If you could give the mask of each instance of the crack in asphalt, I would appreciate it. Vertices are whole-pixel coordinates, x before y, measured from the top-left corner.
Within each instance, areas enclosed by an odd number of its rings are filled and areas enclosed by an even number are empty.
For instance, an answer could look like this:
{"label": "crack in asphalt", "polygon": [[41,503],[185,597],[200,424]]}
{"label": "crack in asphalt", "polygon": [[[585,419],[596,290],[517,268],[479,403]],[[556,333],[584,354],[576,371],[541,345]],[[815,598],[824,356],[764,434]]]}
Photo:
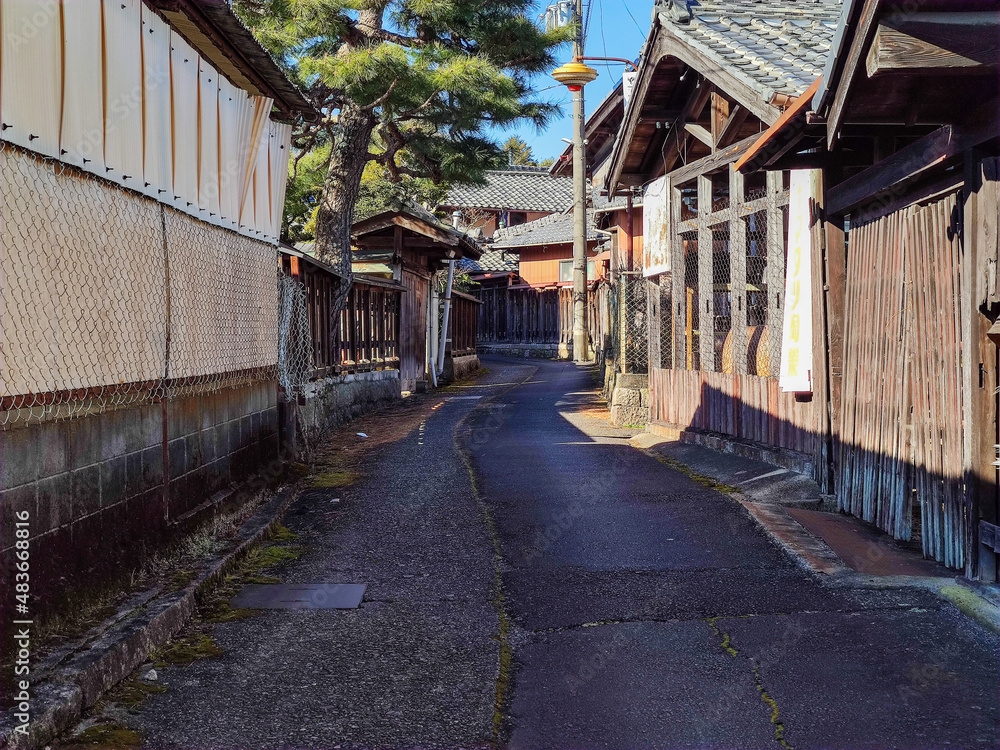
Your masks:
{"label": "crack in asphalt", "polygon": [[500,655],[496,683],[493,723],[493,746],[501,747],[507,706],[509,705],[512,681],[513,654],[510,641],[511,619],[507,609],[507,600],[503,579],[504,565],[500,535],[493,515],[483,496],[476,473],[471,452],[464,443],[467,433],[465,425],[470,416],[479,411],[490,412],[495,410],[496,400],[531,380],[537,372],[537,368],[531,368],[531,372],[520,382],[511,384],[504,390],[478,403],[458,420],[453,431],[453,439],[455,447],[468,472],[472,493],[482,513],[494,551],[494,592],[493,603],[497,611],[499,628],[497,639],[500,649]]}
{"label": "crack in asphalt", "polygon": [[[794,750],[793,746],[785,739],[785,726],[780,716],[779,706],[774,698],[769,694],[764,685],[759,666],[752,657],[744,657],[750,662],[754,685],[762,701],[769,710],[769,719],[774,728],[775,741],[788,750]],[[717,623],[718,619],[737,619],[712,617],[703,619],[720,641],[720,646],[731,658],[740,658],[740,654],[733,644],[730,634],[719,627]]]}

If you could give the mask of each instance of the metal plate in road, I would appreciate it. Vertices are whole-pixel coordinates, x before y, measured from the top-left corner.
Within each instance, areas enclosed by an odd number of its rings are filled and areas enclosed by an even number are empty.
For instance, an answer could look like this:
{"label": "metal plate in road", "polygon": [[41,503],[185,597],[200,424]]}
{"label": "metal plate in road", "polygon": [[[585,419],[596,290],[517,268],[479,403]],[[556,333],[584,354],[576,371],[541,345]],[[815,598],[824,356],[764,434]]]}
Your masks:
{"label": "metal plate in road", "polygon": [[232,608],[267,609],[354,609],[359,607],[366,589],[366,584],[294,584],[260,585],[246,585],[231,602]]}

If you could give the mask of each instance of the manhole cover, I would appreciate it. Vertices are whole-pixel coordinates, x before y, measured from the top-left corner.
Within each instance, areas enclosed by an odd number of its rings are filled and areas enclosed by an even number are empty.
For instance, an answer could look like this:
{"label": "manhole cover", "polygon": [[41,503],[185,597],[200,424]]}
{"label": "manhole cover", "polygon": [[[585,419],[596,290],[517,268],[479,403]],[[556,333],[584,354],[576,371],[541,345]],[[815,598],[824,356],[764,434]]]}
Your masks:
{"label": "manhole cover", "polygon": [[366,584],[298,584],[258,585],[246,585],[234,598],[231,605],[235,608],[264,609],[353,609],[359,607],[366,589]]}

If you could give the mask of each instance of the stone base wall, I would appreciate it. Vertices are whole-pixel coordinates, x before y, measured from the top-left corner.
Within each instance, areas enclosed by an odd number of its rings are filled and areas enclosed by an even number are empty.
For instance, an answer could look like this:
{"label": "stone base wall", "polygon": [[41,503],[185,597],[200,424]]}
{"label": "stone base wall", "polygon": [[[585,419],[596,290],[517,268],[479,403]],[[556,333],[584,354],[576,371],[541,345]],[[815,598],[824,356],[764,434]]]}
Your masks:
{"label": "stone base wall", "polygon": [[447,357],[445,361],[445,367],[442,379],[446,382],[452,382],[463,379],[480,369],[481,365],[477,354],[456,357]]}
{"label": "stone base wall", "polygon": [[649,399],[648,376],[644,374],[633,374],[609,373],[611,416],[612,425],[621,426],[645,426],[648,420],[649,412]]}
{"label": "stone base wall", "polygon": [[334,376],[310,383],[305,390],[303,402],[297,405],[299,427],[288,425],[284,428],[296,434],[301,430],[307,441],[312,442],[325,432],[364,414],[401,400],[401,386],[398,369],[376,371]]}
{"label": "stone base wall", "polygon": [[527,358],[539,358],[569,360],[573,357],[572,351],[573,347],[571,343],[534,344],[496,343],[480,343],[477,348],[479,354]]}
{"label": "stone base wall", "polygon": [[[0,590],[9,591],[14,562],[15,520],[26,511],[29,516],[32,610],[36,614],[59,611],[75,594],[123,578],[149,554],[186,529],[216,493],[276,463],[279,457],[276,382],[266,381],[247,386],[214,391],[168,402],[134,405],[89,416],[25,425],[0,431]],[[9,597],[0,603],[0,609],[11,604]]]}
{"label": "stone base wall", "polygon": [[783,448],[777,448],[729,436],[704,432],[681,426],[660,422],[652,422],[647,425],[646,431],[659,437],[680,442],[709,448],[717,451],[755,460],[810,477],[814,476],[814,461],[809,455]]}

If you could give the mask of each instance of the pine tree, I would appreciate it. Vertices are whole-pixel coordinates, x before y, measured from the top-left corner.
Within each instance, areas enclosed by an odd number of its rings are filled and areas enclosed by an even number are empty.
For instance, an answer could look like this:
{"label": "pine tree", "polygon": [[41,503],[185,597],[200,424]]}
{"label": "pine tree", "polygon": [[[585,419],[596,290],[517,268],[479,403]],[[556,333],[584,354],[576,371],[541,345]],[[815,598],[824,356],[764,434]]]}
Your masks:
{"label": "pine tree", "polygon": [[572,36],[571,28],[545,33],[528,16],[536,10],[533,0],[502,2],[463,0],[236,0],[234,7],[322,113],[322,121],[302,128],[293,142],[301,155],[322,144],[329,144],[329,157],[315,218],[316,253],[344,273],[341,298],[346,298],[351,276],[350,231],[366,165],[374,161],[391,179],[426,178],[437,182],[482,180],[483,170],[497,164],[501,147],[482,132],[491,126],[503,128],[528,120],[542,127],[556,108],[533,98],[529,78],[554,66],[554,49]]}

